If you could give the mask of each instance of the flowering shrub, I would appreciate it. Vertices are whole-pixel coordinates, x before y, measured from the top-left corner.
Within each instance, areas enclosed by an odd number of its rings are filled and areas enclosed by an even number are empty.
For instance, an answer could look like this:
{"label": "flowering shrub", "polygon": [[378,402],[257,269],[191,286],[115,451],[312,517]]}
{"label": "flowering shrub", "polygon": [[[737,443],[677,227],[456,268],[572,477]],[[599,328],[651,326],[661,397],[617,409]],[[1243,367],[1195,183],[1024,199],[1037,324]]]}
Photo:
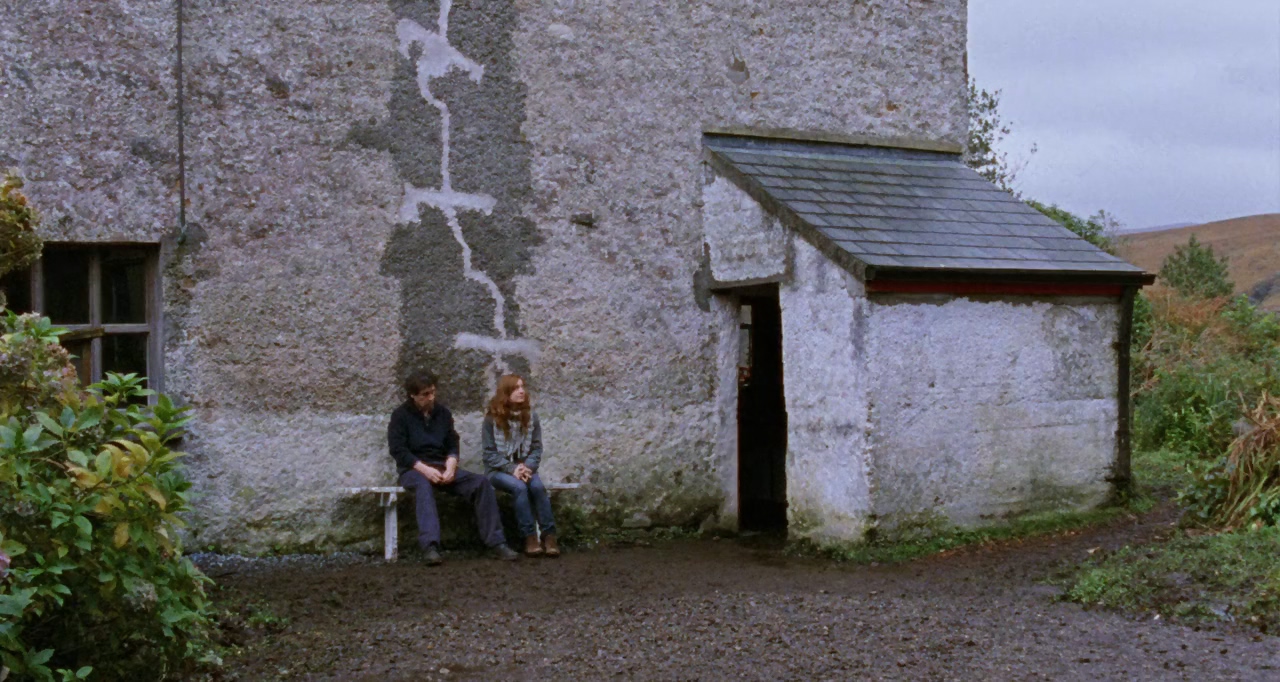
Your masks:
{"label": "flowering shrub", "polygon": [[[38,214],[19,190],[23,183],[15,173],[9,172],[0,183],[0,277],[11,271],[27,267],[39,257],[43,242],[35,232],[39,221]],[[0,292],[0,308],[5,305],[3,292]]]}
{"label": "flowering shrub", "polygon": [[209,581],[183,555],[175,534],[183,524],[178,515],[187,510],[187,483],[176,466],[182,454],[168,447],[188,417],[165,396],[158,396],[153,406],[141,406],[131,401],[146,394],[141,377],[113,375],[83,391],[76,383],[66,353],[56,342],[60,332],[40,317],[9,314],[0,319],[0,556],[7,556],[7,577],[0,577],[0,665],[21,680],[91,679],[122,680],[162,679],[215,660],[210,640],[210,616],[204,587]]}
{"label": "flowering shrub", "polygon": [[75,371],[67,351],[57,343],[57,335],[47,319],[30,314],[21,316],[8,312],[3,323],[4,334],[0,338],[0,385],[5,388],[0,394],[0,423],[7,422],[10,417],[52,407],[57,404],[57,397],[73,390],[77,383]]}

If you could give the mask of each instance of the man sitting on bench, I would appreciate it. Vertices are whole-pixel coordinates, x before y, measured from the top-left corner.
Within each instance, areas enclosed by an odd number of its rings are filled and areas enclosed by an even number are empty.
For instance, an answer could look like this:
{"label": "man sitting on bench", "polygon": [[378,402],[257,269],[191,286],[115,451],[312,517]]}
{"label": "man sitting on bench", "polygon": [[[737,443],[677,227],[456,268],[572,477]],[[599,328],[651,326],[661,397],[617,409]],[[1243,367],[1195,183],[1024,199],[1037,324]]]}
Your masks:
{"label": "man sitting on bench", "polygon": [[400,486],[414,492],[419,543],[425,553],[425,562],[432,567],[443,562],[439,553],[440,525],[434,495],[437,490],[460,496],[472,502],[481,538],[499,560],[517,560],[520,556],[506,545],[493,487],[487,477],[458,468],[459,437],[450,410],[436,401],[437,378],[429,372],[419,371],[410,375],[404,384],[407,400],[392,412],[388,429],[388,442],[390,454],[397,464]]}

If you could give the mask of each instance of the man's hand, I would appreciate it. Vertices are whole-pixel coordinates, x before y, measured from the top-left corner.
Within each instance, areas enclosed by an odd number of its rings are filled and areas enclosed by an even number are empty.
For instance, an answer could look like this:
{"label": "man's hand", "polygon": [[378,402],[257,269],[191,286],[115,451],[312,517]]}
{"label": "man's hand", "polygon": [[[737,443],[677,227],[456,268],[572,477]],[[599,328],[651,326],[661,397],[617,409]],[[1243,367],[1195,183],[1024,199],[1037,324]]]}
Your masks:
{"label": "man's hand", "polygon": [[446,459],[446,468],[442,475],[441,483],[448,484],[454,482],[457,469],[457,457],[451,456]]}
{"label": "man's hand", "polygon": [[414,464],[414,469],[423,475],[432,485],[436,485],[446,482],[443,480],[444,474],[420,461]]}
{"label": "man's hand", "polygon": [[534,472],[523,463],[519,463],[515,469],[514,476],[518,479],[526,483],[530,481]]}

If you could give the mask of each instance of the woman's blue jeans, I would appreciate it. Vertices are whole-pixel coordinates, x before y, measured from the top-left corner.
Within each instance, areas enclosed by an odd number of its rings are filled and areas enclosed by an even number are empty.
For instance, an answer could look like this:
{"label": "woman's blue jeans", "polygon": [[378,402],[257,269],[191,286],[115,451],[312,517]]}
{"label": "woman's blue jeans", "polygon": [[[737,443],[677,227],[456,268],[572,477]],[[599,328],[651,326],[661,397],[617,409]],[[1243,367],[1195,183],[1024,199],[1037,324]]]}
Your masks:
{"label": "woman's blue jeans", "polygon": [[[535,535],[539,527],[543,536],[556,533],[549,494],[538,476],[534,474],[528,484],[511,475],[501,472],[490,472],[488,475],[494,488],[512,495],[517,523],[521,535],[525,537]],[[537,529],[535,525],[535,511],[536,513]]]}

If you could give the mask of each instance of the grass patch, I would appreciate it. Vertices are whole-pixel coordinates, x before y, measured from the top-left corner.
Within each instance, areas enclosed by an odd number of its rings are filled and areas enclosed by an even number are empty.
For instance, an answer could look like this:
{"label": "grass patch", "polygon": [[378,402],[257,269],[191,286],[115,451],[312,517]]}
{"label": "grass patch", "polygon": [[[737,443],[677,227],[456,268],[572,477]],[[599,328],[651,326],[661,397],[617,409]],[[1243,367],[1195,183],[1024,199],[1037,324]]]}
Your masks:
{"label": "grass patch", "polygon": [[1182,490],[1191,484],[1193,479],[1188,466],[1195,456],[1189,453],[1168,449],[1134,452],[1131,461],[1131,470],[1134,481],[1141,492],[1167,497],[1178,491]]}
{"label": "grass patch", "polygon": [[1275,561],[1280,552],[1280,528],[1268,528],[1215,535],[1191,535],[1180,533],[1165,543],[1141,547],[1127,547],[1112,553],[1092,557],[1065,580],[1067,591],[1065,598],[1085,604],[1131,611],[1154,612],[1166,617],[1197,621],[1222,621],[1247,623],[1271,634],[1280,633],[1280,562]]}
{"label": "grass patch", "polygon": [[1148,510],[1153,502],[1148,498],[1137,498],[1122,506],[1113,506],[1081,512],[1056,512],[1023,515],[1002,525],[971,529],[953,529],[913,538],[901,538],[891,541],[874,540],[857,545],[821,546],[808,540],[791,543],[788,549],[791,553],[823,556],[840,561],[858,563],[899,563],[967,546],[982,545],[1066,532],[1108,523],[1124,516]]}

